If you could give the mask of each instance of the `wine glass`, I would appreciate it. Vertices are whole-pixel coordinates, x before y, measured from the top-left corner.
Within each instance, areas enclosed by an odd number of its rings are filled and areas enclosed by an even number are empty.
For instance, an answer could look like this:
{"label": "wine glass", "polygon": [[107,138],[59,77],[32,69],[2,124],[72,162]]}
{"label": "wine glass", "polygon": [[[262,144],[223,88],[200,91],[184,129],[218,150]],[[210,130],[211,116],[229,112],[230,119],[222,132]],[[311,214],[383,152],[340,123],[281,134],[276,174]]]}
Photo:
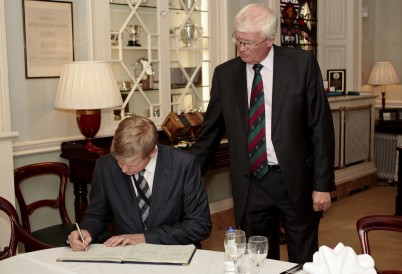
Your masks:
{"label": "wine glass", "polygon": [[255,245],[253,244],[248,243],[244,252],[243,256],[241,256],[238,262],[238,266],[239,272],[241,274],[256,274],[258,270],[256,265],[254,261],[252,260],[251,255],[252,249],[255,249]]}
{"label": "wine glass", "polygon": [[251,244],[253,244],[253,248],[251,248],[251,258],[255,263],[257,267],[257,271],[259,271],[260,266],[262,262],[266,259],[268,252],[268,241],[267,237],[263,236],[251,236],[248,241]]}
{"label": "wine glass", "polygon": [[228,230],[230,231],[226,231],[225,235],[224,244],[226,253],[233,259],[234,263],[234,267],[235,273],[238,273],[238,260],[244,253],[247,243],[245,232],[241,230]]}

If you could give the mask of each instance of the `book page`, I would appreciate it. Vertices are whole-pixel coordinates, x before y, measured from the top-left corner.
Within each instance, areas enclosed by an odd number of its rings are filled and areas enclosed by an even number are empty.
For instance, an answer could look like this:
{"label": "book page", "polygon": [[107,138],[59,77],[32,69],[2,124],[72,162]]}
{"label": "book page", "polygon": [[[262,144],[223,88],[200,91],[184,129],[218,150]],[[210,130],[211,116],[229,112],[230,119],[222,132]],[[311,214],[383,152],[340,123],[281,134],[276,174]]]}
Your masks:
{"label": "book page", "polygon": [[190,261],[196,249],[194,245],[168,245],[146,244],[136,244],[131,250],[124,259],[124,261],[129,262],[140,262],[176,264],[188,264]]}
{"label": "book page", "polygon": [[116,262],[121,262],[126,255],[130,251],[133,246],[129,245],[126,246],[108,247],[102,244],[92,244],[88,246],[88,251],[74,251],[70,249],[61,256],[57,261],[95,261]]}

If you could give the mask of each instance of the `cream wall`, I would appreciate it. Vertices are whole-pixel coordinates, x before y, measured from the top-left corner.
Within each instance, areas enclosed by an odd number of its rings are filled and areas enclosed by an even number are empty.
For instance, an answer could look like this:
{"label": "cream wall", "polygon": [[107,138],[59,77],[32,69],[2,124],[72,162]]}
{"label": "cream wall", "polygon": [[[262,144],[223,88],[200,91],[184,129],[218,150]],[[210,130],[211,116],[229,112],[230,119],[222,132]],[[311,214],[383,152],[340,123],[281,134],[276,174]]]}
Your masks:
{"label": "cream wall", "polygon": [[[402,1],[398,0],[363,0],[363,11],[365,15],[363,18],[363,22],[362,57],[362,91],[373,91],[377,95],[376,102],[376,108],[381,108],[381,91],[383,91],[383,87],[366,85],[372,68],[377,61],[390,61],[394,66],[398,74],[400,81],[402,81],[402,18],[399,13],[402,9]],[[393,108],[398,107],[402,107],[402,85],[387,85],[386,90],[386,107]]]}

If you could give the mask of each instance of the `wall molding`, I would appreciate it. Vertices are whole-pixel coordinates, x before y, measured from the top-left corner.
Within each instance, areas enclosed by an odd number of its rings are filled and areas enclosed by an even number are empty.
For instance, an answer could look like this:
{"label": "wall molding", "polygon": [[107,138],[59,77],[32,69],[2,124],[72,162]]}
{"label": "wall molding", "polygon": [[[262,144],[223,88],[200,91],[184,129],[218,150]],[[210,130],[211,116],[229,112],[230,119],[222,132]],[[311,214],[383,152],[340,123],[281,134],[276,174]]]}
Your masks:
{"label": "wall molding", "polygon": [[60,146],[62,142],[81,140],[85,140],[81,134],[76,136],[72,136],[60,138],[46,139],[34,141],[21,142],[17,142],[13,144],[13,157],[21,157],[33,155],[60,151]]}
{"label": "wall molding", "polygon": [[[61,150],[60,146],[62,142],[65,142],[81,140],[85,140],[84,135],[76,135],[72,136],[64,137],[38,140],[34,141],[16,142],[13,143],[13,157],[21,157],[53,152],[60,152]],[[96,135],[97,138],[108,137],[113,136],[114,132],[105,131]],[[0,137],[1,139],[1,134]]]}

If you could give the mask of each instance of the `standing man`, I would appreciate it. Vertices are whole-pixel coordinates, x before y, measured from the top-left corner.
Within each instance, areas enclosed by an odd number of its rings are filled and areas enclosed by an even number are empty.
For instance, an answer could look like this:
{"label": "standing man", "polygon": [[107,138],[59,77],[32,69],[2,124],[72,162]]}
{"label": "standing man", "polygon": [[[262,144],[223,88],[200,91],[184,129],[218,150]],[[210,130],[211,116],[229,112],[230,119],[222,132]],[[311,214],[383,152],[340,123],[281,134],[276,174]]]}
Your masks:
{"label": "standing man", "polygon": [[212,82],[210,102],[204,119],[200,136],[192,147],[192,153],[198,155],[204,173],[225,132],[228,138],[230,158],[230,169],[236,224],[246,231],[247,236],[264,235],[269,239],[269,258],[279,259],[279,230],[281,217],[285,230],[289,261],[297,263],[312,261],[313,253],[318,250],[318,228],[322,212],[331,206],[330,192],[335,190],[334,173],[334,132],[331,112],[324,90],[320,68],[314,55],[310,52],[292,48],[283,48],[273,45],[278,25],[278,17],[264,4],[251,4],[246,6],[235,16],[233,41],[237,46],[239,56],[218,66],[215,70]]}
{"label": "standing man", "polygon": [[172,147],[157,144],[158,134],[154,123],[145,117],[134,116],[123,119],[117,128],[111,146],[111,153],[99,158],[96,162],[91,189],[89,204],[82,221],[81,226],[84,242],[77,231],[73,231],[69,236],[70,247],[74,250],[84,250],[91,242],[96,240],[113,220],[116,228],[116,235],[106,240],[105,245],[112,246],[141,243],[164,244],[194,244],[199,247],[201,241],[207,238],[210,234],[212,226],[207,195],[199,164],[195,157],[186,152],[178,150]]}

